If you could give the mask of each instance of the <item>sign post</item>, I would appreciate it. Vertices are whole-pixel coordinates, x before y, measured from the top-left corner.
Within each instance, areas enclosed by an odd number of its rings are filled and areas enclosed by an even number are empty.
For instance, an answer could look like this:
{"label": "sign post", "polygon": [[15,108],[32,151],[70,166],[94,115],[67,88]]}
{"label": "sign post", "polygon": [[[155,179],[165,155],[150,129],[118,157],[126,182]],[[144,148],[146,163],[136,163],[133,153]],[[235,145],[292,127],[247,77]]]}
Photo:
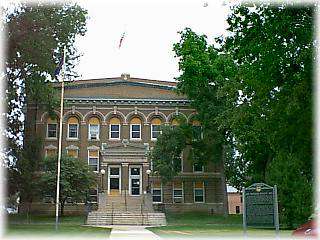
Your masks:
{"label": "sign post", "polygon": [[273,187],[263,183],[256,183],[242,190],[243,202],[243,226],[244,236],[247,236],[247,226],[258,227],[274,227],[276,231],[276,236],[278,239],[279,233],[279,221],[278,210],[277,189],[276,185]]}

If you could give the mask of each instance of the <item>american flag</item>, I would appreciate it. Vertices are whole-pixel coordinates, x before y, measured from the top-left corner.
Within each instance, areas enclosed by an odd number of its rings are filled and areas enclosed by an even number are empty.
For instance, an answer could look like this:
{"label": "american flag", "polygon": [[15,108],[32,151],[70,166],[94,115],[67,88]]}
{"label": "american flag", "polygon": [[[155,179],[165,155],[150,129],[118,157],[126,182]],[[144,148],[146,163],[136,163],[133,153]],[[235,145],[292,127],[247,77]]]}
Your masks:
{"label": "american flag", "polygon": [[122,44],[123,41],[125,36],[125,32],[123,32],[120,39],[119,46],[119,50],[121,48]]}

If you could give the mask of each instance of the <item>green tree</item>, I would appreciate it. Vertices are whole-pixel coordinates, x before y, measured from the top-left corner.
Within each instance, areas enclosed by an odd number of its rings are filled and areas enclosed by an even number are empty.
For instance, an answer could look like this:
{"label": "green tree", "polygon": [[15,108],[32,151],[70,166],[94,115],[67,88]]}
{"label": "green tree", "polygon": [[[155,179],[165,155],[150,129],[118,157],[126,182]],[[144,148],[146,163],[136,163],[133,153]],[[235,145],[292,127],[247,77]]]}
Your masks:
{"label": "green tree", "polygon": [[[18,191],[22,200],[31,203],[36,193],[35,178],[39,169],[39,159],[41,155],[39,148],[41,149],[42,142],[39,136],[32,134],[32,126],[36,127],[35,123],[37,112],[33,115],[24,115],[23,109],[32,104],[36,109],[45,108],[51,114],[58,102],[57,94],[53,87],[51,82],[55,81],[53,74],[61,57],[65,45],[67,49],[66,63],[67,77],[75,76],[76,74],[73,69],[80,56],[74,44],[77,36],[86,34],[86,27],[87,11],[76,4],[67,2],[62,4],[56,3],[50,5],[39,3],[30,5],[23,3],[10,6],[5,12],[5,19],[7,51],[5,62],[5,68],[7,115],[7,127],[5,135],[8,141],[8,145],[6,151],[6,165],[9,170],[9,179],[10,193],[14,194],[14,191]],[[26,121],[30,122],[30,126],[25,126]],[[29,133],[25,132],[27,129]]]}
{"label": "green tree", "polygon": [[[52,76],[62,54],[64,46],[67,46],[66,67],[67,77],[77,76],[73,69],[80,56],[74,44],[77,35],[85,35],[86,29],[86,19],[87,11],[83,9],[77,4],[66,2],[68,3],[54,3],[49,5],[40,3],[30,5],[23,3],[10,6],[5,12],[6,42],[7,47],[5,63],[5,78],[7,85],[6,93],[7,111],[7,129],[6,134],[8,141],[8,152],[7,156],[11,157],[10,161],[14,161],[20,157],[23,139],[24,121],[23,109],[28,104],[37,104],[42,103],[40,107],[44,107],[51,113],[57,102],[56,94],[50,82],[55,80]],[[36,113],[31,120],[35,122]]]}
{"label": "green tree", "polygon": [[[81,201],[85,201],[88,191],[92,188],[96,186],[96,178],[94,174],[90,169],[85,161],[73,157],[69,157],[66,155],[62,155],[61,160],[60,190],[59,199],[61,205],[60,212],[61,217],[64,212],[64,207],[66,202],[69,197],[74,201],[78,202]],[[39,181],[39,190],[43,196],[47,195],[56,196],[57,165],[57,157],[55,156],[44,158],[43,167],[44,171],[41,175]]]}
{"label": "green tree", "polygon": [[[225,37],[216,38],[214,45],[208,45],[205,35],[198,35],[188,28],[181,32],[181,41],[174,45],[174,50],[179,60],[179,68],[182,73],[178,78],[178,91],[191,99],[193,107],[197,109],[201,121],[206,129],[216,129],[215,137],[221,144],[225,145],[228,180],[231,184],[239,188],[255,182],[265,182],[279,185],[279,200],[281,216],[284,223],[291,227],[304,221],[312,209],[312,198],[307,197],[305,201],[301,201],[305,195],[312,196],[312,99],[312,82],[314,41],[313,36],[313,22],[314,6],[298,7],[291,5],[273,6],[269,5],[249,6],[234,6],[228,18],[229,32]],[[290,171],[285,174],[281,171],[276,171],[277,167]],[[292,179],[287,176],[299,175]],[[291,168],[290,162],[295,169]]]}

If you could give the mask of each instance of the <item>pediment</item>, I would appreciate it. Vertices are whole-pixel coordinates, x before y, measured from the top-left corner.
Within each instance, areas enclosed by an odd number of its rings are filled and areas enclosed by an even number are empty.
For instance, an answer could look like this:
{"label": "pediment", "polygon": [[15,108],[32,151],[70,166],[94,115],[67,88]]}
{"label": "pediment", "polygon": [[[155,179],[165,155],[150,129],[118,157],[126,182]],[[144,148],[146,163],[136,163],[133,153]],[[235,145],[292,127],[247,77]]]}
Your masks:
{"label": "pediment", "polygon": [[144,155],[146,154],[148,149],[148,145],[144,145],[143,143],[134,143],[126,141],[122,141],[124,142],[118,143],[105,145],[101,151],[101,154],[104,155],[123,154],[133,154]]}

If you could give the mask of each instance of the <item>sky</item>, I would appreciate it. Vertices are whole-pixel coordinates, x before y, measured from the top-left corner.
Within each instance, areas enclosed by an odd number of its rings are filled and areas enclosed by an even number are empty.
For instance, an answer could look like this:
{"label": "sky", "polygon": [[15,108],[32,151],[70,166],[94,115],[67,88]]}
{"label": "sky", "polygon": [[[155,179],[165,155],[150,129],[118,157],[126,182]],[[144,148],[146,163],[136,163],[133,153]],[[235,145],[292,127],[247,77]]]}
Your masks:
{"label": "sky", "polygon": [[[204,0],[154,0],[150,1],[137,0],[133,1],[123,0],[116,0],[101,1],[96,0],[84,1],[79,0],[78,3],[88,10],[89,19],[87,25],[88,30],[85,36],[77,39],[77,49],[84,55],[80,58],[80,62],[76,69],[83,79],[111,77],[117,77],[124,73],[129,73],[131,77],[135,77],[171,81],[173,81],[175,77],[179,76],[178,63],[178,59],[174,57],[173,44],[179,41],[179,36],[178,32],[187,27],[198,33],[207,35],[210,43],[213,38],[226,33],[227,24],[226,19],[229,11],[227,6],[223,0],[206,1]],[[121,48],[118,47],[122,33],[125,32]]]}

